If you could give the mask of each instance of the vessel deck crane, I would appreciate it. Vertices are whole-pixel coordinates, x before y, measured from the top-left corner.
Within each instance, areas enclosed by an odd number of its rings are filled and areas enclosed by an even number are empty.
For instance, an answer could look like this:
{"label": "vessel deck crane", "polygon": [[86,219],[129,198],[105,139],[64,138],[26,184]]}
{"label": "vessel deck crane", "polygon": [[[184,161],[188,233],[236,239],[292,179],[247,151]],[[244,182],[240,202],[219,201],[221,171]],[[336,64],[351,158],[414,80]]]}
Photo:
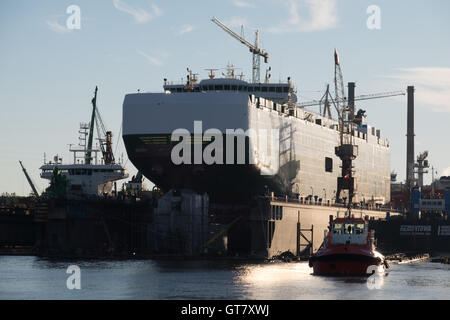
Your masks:
{"label": "vessel deck crane", "polygon": [[252,83],[260,83],[260,57],[263,57],[265,63],[268,63],[269,54],[267,52],[260,48],[259,30],[256,30],[255,35],[256,33],[255,44],[251,43],[241,36],[236,33],[224,24],[219,20],[214,17],[210,20],[217,25],[233,37],[249,48],[250,52],[253,54],[252,67]]}
{"label": "vessel deck crane", "polygon": [[[337,112],[340,121],[345,109],[349,108],[345,94],[343,76],[339,55],[336,49],[334,51],[334,59],[335,71],[334,75],[335,97],[331,95],[328,84],[325,94],[318,100],[312,100],[312,101],[300,103],[296,106],[301,108],[318,105],[321,106],[324,104],[323,115],[324,117],[328,112],[328,116],[331,120],[330,100],[333,104]],[[407,94],[403,91],[395,91],[391,92],[362,95],[353,98],[353,102],[357,101],[384,98],[403,95]],[[347,120],[354,120],[354,110],[350,110],[347,114],[352,118]]]}
{"label": "vessel deck crane", "polygon": [[[391,92],[379,93],[356,96],[355,101],[367,100],[383,98],[405,95],[407,94],[403,91],[393,91]],[[327,91],[324,95],[320,100],[313,100],[306,102],[301,102],[296,106],[302,108],[307,107],[321,105],[325,99],[325,98],[329,92],[329,86],[327,86]],[[342,103],[347,100],[345,99],[340,99],[339,102]],[[334,98],[333,101],[335,101]]]}
{"label": "vessel deck crane", "polygon": [[91,118],[86,156],[85,160],[86,164],[90,164],[92,160],[91,152],[92,148],[94,132],[94,126],[96,123],[97,129],[98,138],[103,156],[104,162],[106,164],[113,164],[115,160],[112,149],[112,131],[107,131],[105,127],[99,111],[97,107],[97,95],[98,87],[96,86],[92,103],[93,108]]}
{"label": "vessel deck crane", "polygon": [[335,63],[335,74],[334,78],[335,86],[335,103],[339,118],[343,116],[344,110],[347,106],[346,104],[346,100],[344,84],[342,70],[338,53],[336,49],[335,49],[334,53]]}
{"label": "vessel deck crane", "polygon": [[30,186],[32,190],[35,197],[38,198],[39,198],[39,194],[35,186],[27,172],[21,161],[19,160],[20,165]]}

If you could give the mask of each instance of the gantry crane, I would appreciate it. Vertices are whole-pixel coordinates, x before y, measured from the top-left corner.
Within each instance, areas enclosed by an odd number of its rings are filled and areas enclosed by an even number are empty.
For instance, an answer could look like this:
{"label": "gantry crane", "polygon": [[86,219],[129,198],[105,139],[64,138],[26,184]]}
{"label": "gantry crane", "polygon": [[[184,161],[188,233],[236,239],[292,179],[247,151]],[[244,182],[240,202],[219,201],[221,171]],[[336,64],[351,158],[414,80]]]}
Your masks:
{"label": "gantry crane", "polygon": [[233,31],[225,25],[219,20],[214,17],[210,20],[213,22],[233,37],[249,48],[250,52],[253,54],[252,67],[252,83],[260,83],[260,57],[264,57],[264,63],[268,63],[269,54],[265,51],[260,48],[260,41],[259,30],[256,30],[255,35],[256,35],[255,40],[255,44],[252,44],[243,37],[239,35]]}

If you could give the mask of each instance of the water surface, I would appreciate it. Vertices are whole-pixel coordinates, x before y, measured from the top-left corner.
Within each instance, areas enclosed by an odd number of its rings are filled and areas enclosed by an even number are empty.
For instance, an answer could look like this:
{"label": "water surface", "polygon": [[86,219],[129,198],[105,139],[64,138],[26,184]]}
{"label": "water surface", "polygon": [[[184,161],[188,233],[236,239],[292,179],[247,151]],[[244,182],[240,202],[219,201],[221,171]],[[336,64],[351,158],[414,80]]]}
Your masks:
{"label": "water surface", "polygon": [[[0,256],[0,299],[266,299],[270,300],[285,299],[405,299],[450,299],[450,265],[426,262],[392,265],[387,275],[383,276],[378,284],[379,289],[369,289],[365,278],[335,278],[315,276],[307,263],[248,263],[228,261],[164,261],[142,260],[104,261],[54,261],[34,257]],[[66,272],[69,265],[79,265],[81,272],[81,290],[67,290],[66,281],[69,276]]]}

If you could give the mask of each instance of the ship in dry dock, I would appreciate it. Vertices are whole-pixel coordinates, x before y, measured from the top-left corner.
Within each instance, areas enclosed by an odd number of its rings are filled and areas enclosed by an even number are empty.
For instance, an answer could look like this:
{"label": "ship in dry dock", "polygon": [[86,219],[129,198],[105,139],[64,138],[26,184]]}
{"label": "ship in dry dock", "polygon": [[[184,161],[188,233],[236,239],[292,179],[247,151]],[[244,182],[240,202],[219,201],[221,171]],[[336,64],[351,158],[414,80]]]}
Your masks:
{"label": "ship in dry dock", "polygon": [[[281,196],[287,195],[296,198],[310,198],[324,202],[343,202],[348,196],[344,192],[337,196],[336,180],[340,175],[340,160],[335,154],[335,147],[339,142],[339,121],[295,106],[294,85],[292,79],[282,83],[250,83],[240,79],[231,71],[223,78],[212,77],[199,81],[191,76],[186,84],[176,85],[165,82],[163,93],[141,93],[127,94],[123,104],[123,137],[129,158],[142,173],[164,191],[184,188],[207,193],[214,201],[225,202],[229,199],[243,199],[269,191]],[[227,129],[239,129],[243,131],[278,130],[279,153],[274,155],[272,150],[265,148],[261,137],[247,136],[245,146],[246,164],[226,164],[226,154],[220,164],[174,164],[171,158],[172,149],[178,143],[171,140],[174,131],[182,127],[194,134],[194,123],[197,119],[202,121],[202,134],[208,129],[215,128],[225,133]],[[389,142],[383,138],[379,129],[355,120],[352,134],[359,151],[354,167],[358,189],[355,201],[382,205],[390,202],[390,153]],[[224,153],[228,150],[224,136]],[[257,159],[253,164],[249,160],[252,156]],[[203,149],[209,143],[203,140]],[[192,143],[192,155],[195,150]]]}
{"label": "ship in dry dock", "polygon": [[[286,252],[294,253],[298,256],[308,251],[315,252],[321,244],[320,238],[313,236],[314,230],[326,230],[329,214],[336,214],[336,207],[352,203],[360,206],[365,215],[372,217],[384,217],[386,212],[369,210],[390,203],[390,145],[379,129],[366,123],[365,110],[356,111],[355,101],[399,95],[405,92],[355,96],[355,83],[349,83],[347,101],[339,56],[335,49],[335,95],[331,95],[328,86],[320,112],[310,111],[307,106],[320,105],[315,101],[311,103],[297,102],[300,91],[290,77],[277,83],[270,81],[271,68],[267,69],[263,81],[260,75],[260,58],[268,62],[268,53],[259,47],[259,31],[257,31],[254,45],[231,30],[214,17],[213,22],[250,49],[252,56],[252,81],[247,81],[230,63],[223,74],[217,69],[208,69],[208,78],[202,79],[188,67],[186,82],[176,83],[164,79],[162,92],[142,92],[126,94],[123,104],[123,138],[128,157],[138,170],[164,192],[155,212],[155,227],[158,234],[171,234],[185,228],[198,252],[202,252],[213,243],[224,243],[217,246],[220,251],[270,258]],[[350,141],[352,154],[341,154],[344,136]],[[218,226],[209,234],[204,224],[206,220],[210,226]],[[168,241],[162,236],[154,241],[162,246]]]}

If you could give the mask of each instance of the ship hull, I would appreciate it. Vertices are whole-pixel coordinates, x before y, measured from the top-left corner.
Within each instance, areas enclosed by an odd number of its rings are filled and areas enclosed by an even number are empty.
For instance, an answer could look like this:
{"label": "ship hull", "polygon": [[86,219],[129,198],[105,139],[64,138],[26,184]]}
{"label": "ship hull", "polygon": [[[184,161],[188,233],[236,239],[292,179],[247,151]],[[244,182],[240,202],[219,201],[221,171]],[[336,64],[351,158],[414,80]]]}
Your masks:
{"label": "ship hull", "polygon": [[371,266],[377,267],[382,264],[381,260],[379,258],[371,256],[356,254],[331,254],[313,258],[309,265],[312,265],[314,274],[318,275],[339,276],[366,276],[372,274]]}
{"label": "ship hull", "polygon": [[[278,193],[281,192],[281,184],[271,177],[261,175],[259,170],[256,165],[248,164],[213,165],[199,164],[185,164],[175,165],[171,158],[171,152],[173,145],[169,141],[170,136],[162,134],[160,135],[138,135],[124,136],[124,140],[130,161],[147,177],[160,188],[165,192],[174,189],[191,189],[199,193],[208,192],[212,201],[223,203],[244,200],[256,194],[262,194],[269,189]],[[162,139],[169,142],[163,144],[146,145],[141,141],[150,139]],[[232,199],[229,195],[233,195]]]}

